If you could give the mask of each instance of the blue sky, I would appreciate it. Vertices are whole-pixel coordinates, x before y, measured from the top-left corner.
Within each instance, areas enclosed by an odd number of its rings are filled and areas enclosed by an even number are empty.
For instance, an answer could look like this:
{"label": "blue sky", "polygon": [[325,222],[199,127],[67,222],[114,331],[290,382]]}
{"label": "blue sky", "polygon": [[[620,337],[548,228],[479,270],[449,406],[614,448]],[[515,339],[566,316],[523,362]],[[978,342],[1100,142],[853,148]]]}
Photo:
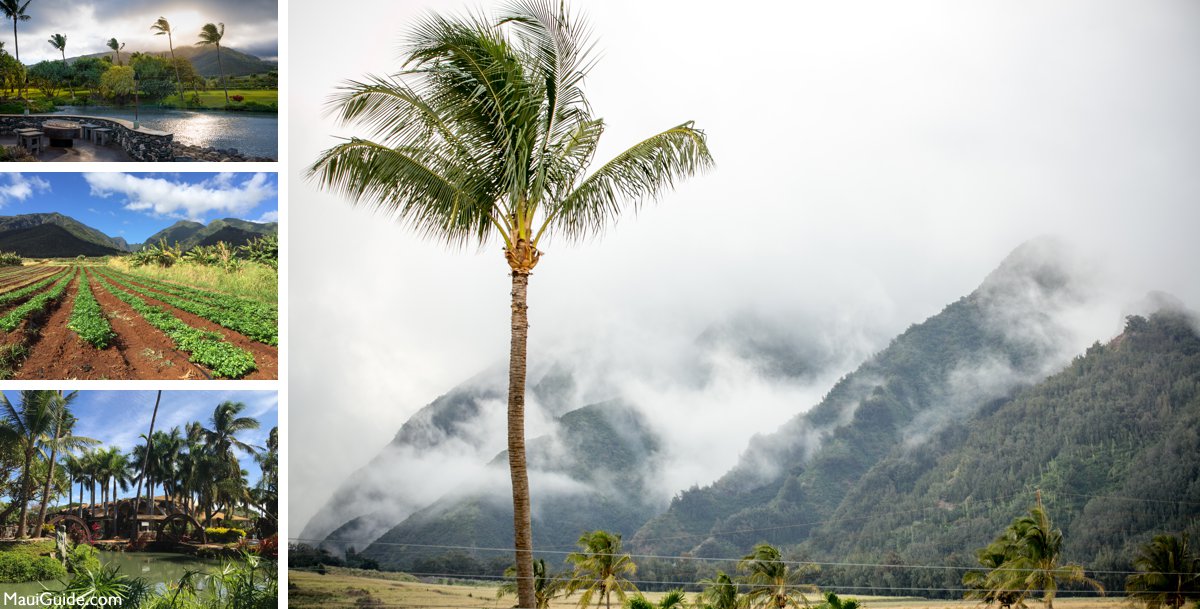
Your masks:
{"label": "blue sky", "polygon": [[[78,419],[74,431],[77,435],[101,440],[104,447],[117,446],[127,452],[140,442],[139,435],[147,433],[155,401],[157,391],[101,391],[88,390],[79,392],[70,409]],[[210,419],[215,407],[223,401],[241,402],[247,406],[240,415],[256,418],[260,424],[259,429],[245,432],[238,435],[241,440],[255,446],[264,447],[271,428],[278,425],[278,397],[275,391],[188,391],[163,391],[155,429],[167,431],[176,426],[182,428],[191,421],[199,421],[206,427],[211,427]],[[253,486],[260,478],[259,468],[250,455],[238,453],[242,468],[249,473],[248,479]],[[12,404],[19,404],[21,394],[17,391],[3,391]]]}
{"label": "blue sky", "polygon": [[143,243],[149,236],[179,220],[192,220],[207,224],[211,220],[229,217],[262,222],[276,221],[278,217],[277,174],[270,173],[34,173],[0,173],[0,215],[58,212],[71,217],[112,237],[122,237],[131,243]]}

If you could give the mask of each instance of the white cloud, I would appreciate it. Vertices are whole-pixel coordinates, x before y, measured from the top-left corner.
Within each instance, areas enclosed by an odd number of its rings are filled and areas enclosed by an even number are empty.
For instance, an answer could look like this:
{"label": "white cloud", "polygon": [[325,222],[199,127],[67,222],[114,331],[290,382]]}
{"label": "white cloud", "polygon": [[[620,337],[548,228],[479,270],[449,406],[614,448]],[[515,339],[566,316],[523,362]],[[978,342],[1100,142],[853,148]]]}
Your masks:
{"label": "white cloud", "polygon": [[278,222],[279,218],[279,214],[277,210],[267,212],[261,215],[256,221],[261,223]]}
{"label": "white cloud", "polygon": [[50,190],[50,184],[42,178],[18,173],[6,173],[0,182],[7,182],[0,185],[0,207],[12,201],[23,201],[29,198],[36,192],[46,192]]}
{"label": "white cloud", "polygon": [[243,180],[233,174],[220,174],[202,182],[191,184],[158,177],[141,177],[119,173],[91,173],[85,175],[93,196],[106,198],[114,195],[125,197],[124,208],[133,211],[141,211],[157,216],[181,218],[198,221],[211,213],[242,215],[264,202],[276,196],[276,189],[266,173],[257,173]]}

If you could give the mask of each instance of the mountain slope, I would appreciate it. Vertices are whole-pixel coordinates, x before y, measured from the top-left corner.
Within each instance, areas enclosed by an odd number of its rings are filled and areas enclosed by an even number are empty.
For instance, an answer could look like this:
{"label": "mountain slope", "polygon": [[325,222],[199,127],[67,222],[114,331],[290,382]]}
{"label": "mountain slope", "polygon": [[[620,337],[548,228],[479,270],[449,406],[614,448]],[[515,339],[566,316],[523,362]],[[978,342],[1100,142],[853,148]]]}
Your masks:
{"label": "mountain slope", "polygon": [[[645,491],[647,465],[653,465],[660,441],[649,431],[637,410],[620,402],[614,401],[580,408],[563,415],[554,434],[531,439],[528,448],[532,500],[536,506],[533,518],[534,544],[538,547],[570,547],[585,532],[599,528],[628,535],[660,509]],[[484,566],[498,559],[501,566],[511,561],[511,553],[482,550],[469,553],[471,560],[455,559],[458,564],[447,564],[447,551],[435,547],[418,552],[401,544],[413,544],[493,548],[504,548],[512,546],[512,506],[507,484],[507,454],[502,452],[489,465],[491,482],[481,485],[474,480],[404,520],[362,551],[361,555],[378,561],[383,567],[419,571],[437,568],[483,572]]]}
{"label": "mountain slope", "polygon": [[66,257],[80,255],[106,255],[126,252],[128,245],[123,239],[113,238],[70,217],[57,213],[36,213],[11,216],[0,216],[0,249],[32,257]]}
{"label": "mountain slope", "polygon": [[[230,48],[222,46],[220,61],[226,76],[239,76],[272,72],[278,69],[277,62],[260,59],[259,57]],[[189,60],[198,74],[207,77],[219,77],[220,73],[215,48],[193,45],[179,45],[174,48],[175,57]],[[67,58],[68,64],[82,57],[111,58],[113,52],[109,51],[71,57]],[[169,58],[169,52],[165,48],[142,51],[151,54]],[[121,62],[128,66],[129,58],[135,50],[127,49],[121,51]]]}
{"label": "mountain slope", "polygon": [[212,245],[221,240],[234,246],[243,244],[261,235],[275,234],[278,230],[278,223],[261,223],[231,218],[212,220],[208,225],[193,221],[181,220],[147,238],[145,244],[157,244],[164,240],[168,246],[178,246],[185,250],[201,245]]}
{"label": "mountain slope", "polygon": [[[1065,532],[1064,556],[1096,570],[1109,588],[1121,588],[1123,577],[1103,572],[1128,570],[1137,547],[1159,532],[1200,531],[1200,347],[1196,318],[1166,309],[1147,318],[1129,317],[1124,333],[1105,345],[1096,344],[1061,372],[1009,399],[993,403],[970,419],[947,427],[929,442],[913,448],[893,450],[846,492],[839,506],[804,546],[804,553],[816,557],[836,557],[840,561],[877,563],[885,551],[888,564],[943,564],[974,566],[971,551],[986,544],[1013,518],[1026,511],[1034,502],[1033,488],[1040,489],[1056,525]],[[897,569],[889,576],[896,586],[954,588],[960,584],[961,570]],[[843,585],[867,585],[880,575],[865,569],[833,569],[824,576]]]}
{"label": "mountain slope", "polygon": [[942,427],[968,417],[985,402],[1005,396],[1019,386],[1039,381],[1069,358],[1069,334],[1058,324],[1057,315],[1080,302],[1082,297],[1063,247],[1055,241],[1040,238],[1020,246],[973,292],[895,338],[888,347],[837,383],[817,406],[794,418],[773,434],[754,438],[735,467],[710,487],[686,489],[673,500],[667,512],[649,521],[631,541],[637,551],[649,554],[693,553],[702,556],[739,556],[759,539],[758,529],[775,527],[777,543],[798,543],[812,531],[812,523],[829,517],[858,479],[897,446],[920,443]]}

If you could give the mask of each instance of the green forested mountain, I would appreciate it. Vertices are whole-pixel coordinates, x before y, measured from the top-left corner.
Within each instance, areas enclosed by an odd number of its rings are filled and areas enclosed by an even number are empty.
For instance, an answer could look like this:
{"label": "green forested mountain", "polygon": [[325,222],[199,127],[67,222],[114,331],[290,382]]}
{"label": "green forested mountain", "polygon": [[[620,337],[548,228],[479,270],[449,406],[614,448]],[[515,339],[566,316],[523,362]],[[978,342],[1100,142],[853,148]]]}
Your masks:
{"label": "green forested mountain", "polygon": [[[532,485],[532,499],[538,507],[534,511],[534,542],[537,547],[571,548],[583,531],[599,528],[629,535],[660,508],[646,491],[646,473],[651,472],[661,443],[649,430],[637,410],[617,400],[576,409],[559,417],[556,433],[531,439],[527,446]],[[411,547],[404,544],[506,548],[512,545],[512,510],[505,485],[508,479],[507,454],[503,451],[489,465],[489,485],[471,483],[405,519],[361,552],[361,556],[375,560],[383,567],[418,572],[441,573],[447,572],[470,573],[495,572],[511,562],[511,551],[449,552],[445,549]],[[329,538],[339,538],[336,530]]]}
{"label": "green forested mountain", "polygon": [[818,405],[796,417],[772,434],[753,438],[737,466],[714,484],[680,492],[666,512],[648,522],[631,541],[639,552],[653,554],[692,553],[699,556],[740,556],[759,539],[758,529],[773,528],[775,543],[797,543],[807,538],[816,523],[832,515],[856,482],[891,451],[908,443],[919,443],[942,426],[968,417],[987,401],[1001,397],[1021,383],[1040,380],[1060,357],[1061,344],[1053,309],[1078,299],[1076,288],[1055,242],[1037,239],[1018,248],[972,293],[893,339],[889,346],[838,382]]}
{"label": "green forested mountain", "polygon": [[[951,425],[924,444],[894,450],[845,492],[838,506],[802,548],[804,554],[852,562],[975,566],[972,551],[987,544],[1006,524],[1033,505],[1033,489],[1040,488],[1056,525],[1064,530],[1066,558],[1100,572],[1129,570],[1137,547],[1159,533],[1200,532],[1200,338],[1195,317],[1164,310],[1148,318],[1130,317],[1124,332],[1106,345],[1095,344],[1063,371],[1009,399],[992,403],[972,418]],[[958,587],[962,571],[897,568],[881,574],[872,569],[832,569],[825,579],[857,585],[878,585],[880,576],[898,586]],[[1123,576],[1097,573],[1109,588],[1121,589]]]}
{"label": "green forested mountain", "polygon": [[[224,68],[224,74],[228,77],[272,72],[278,69],[277,62],[264,60],[254,56],[222,45],[220,63]],[[219,77],[220,73],[215,48],[192,45],[179,45],[174,48],[175,57],[189,60],[198,74],[207,77]],[[112,51],[107,51],[67,58],[69,63],[82,57],[112,58]],[[128,65],[129,58],[135,50],[128,49],[121,51],[121,60],[123,64]],[[142,50],[146,53],[165,57],[169,56],[164,44],[163,50]]]}
{"label": "green forested mountain", "polygon": [[58,213],[35,213],[0,217],[0,251],[14,251],[23,256],[36,257],[51,257],[83,255],[104,255],[128,252],[128,245],[123,239],[111,237],[68,216]]}
{"label": "green forested mountain", "polygon": [[232,218],[212,220],[208,225],[193,221],[181,220],[147,238],[144,245],[155,245],[162,241],[171,246],[177,246],[185,250],[202,245],[212,245],[221,240],[234,246],[243,244],[261,235],[273,234],[278,231],[278,224],[274,222],[268,223],[261,223]]}

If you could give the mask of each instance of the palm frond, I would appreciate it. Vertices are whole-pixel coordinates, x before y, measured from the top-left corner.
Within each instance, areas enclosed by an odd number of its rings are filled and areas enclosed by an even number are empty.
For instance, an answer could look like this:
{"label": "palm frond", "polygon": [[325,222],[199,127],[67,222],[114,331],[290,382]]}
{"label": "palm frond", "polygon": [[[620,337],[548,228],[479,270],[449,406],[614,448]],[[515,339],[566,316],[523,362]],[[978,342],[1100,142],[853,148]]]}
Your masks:
{"label": "palm frond", "polygon": [[571,240],[587,237],[598,232],[619,218],[627,202],[636,210],[645,199],[655,199],[675,185],[676,181],[711,167],[713,162],[707,146],[705,134],[689,121],[644,140],[621,153],[585,179],[551,211],[546,224],[554,231]]}

